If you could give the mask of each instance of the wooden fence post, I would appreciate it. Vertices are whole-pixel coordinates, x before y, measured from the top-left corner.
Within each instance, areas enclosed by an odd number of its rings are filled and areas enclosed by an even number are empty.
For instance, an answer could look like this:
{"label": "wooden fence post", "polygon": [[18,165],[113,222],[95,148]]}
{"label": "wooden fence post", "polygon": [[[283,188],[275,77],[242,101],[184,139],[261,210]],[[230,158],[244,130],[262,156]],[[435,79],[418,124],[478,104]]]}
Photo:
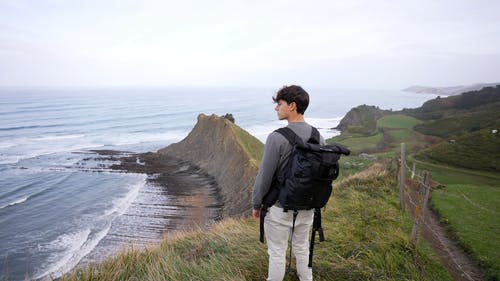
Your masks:
{"label": "wooden fence post", "polygon": [[410,237],[410,240],[414,247],[416,247],[418,243],[420,228],[424,224],[425,216],[425,211],[427,207],[427,202],[429,198],[431,190],[430,191],[431,179],[431,173],[426,171],[425,170],[423,177],[423,182],[419,182],[419,189],[417,193],[418,198],[415,206],[414,221]]}
{"label": "wooden fence post", "polygon": [[406,167],[405,150],[405,143],[401,143],[401,151],[400,170],[399,184],[400,190],[400,205],[402,210],[404,211],[405,209],[405,176],[406,170],[405,172]]}

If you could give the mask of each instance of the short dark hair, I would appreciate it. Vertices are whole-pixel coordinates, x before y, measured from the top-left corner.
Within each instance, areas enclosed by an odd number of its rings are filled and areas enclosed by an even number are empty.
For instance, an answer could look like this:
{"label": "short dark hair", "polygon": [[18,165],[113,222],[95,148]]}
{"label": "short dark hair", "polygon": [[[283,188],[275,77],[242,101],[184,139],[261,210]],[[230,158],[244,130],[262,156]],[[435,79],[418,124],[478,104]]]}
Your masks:
{"label": "short dark hair", "polygon": [[284,86],[277,92],[275,98],[274,96],[272,101],[277,102],[280,100],[284,100],[289,104],[295,101],[297,108],[297,112],[303,115],[309,104],[309,95],[302,87],[295,85],[290,86]]}

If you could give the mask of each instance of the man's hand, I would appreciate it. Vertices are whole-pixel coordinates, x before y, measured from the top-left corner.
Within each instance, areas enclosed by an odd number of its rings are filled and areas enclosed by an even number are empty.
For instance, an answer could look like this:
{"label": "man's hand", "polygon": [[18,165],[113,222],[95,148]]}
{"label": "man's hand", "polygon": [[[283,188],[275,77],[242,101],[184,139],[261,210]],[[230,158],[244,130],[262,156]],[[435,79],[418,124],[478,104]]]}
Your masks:
{"label": "man's hand", "polygon": [[260,217],[260,211],[261,213],[260,209],[253,209],[252,211],[252,215],[255,219],[259,219]]}

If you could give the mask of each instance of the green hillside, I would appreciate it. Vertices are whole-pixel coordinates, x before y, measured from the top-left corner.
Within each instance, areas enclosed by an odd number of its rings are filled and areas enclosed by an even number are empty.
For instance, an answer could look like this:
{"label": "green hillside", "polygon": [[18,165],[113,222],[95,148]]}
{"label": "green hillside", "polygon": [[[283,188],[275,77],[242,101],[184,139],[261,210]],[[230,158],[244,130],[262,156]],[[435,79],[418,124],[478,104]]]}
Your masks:
{"label": "green hillside", "polygon": [[494,134],[490,129],[485,129],[480,131],[465,134],[449,142],[442,142],[427,149],[423,150],[416,155],[417,159],[448,164],[449,165],[472,169],[500,172],[500,132]]}
{"label": "green hillside", "polygon": [[484,128],[488,128],[492,129],[496,128],[500,128],[500,103],[496,103],[494,104],[476,111],[458,113],[448,117],[423,123],[416,126],[415,130],[423,134],[437,136],[443,138],[449,138],[476,131]]}
{"label": "green hillside", "polygon": [[468,92],[457,96],[453,96],[445,98],[438,98],[428,101],[418,108],[414,109],[405,109],[400,113],[426,121],[415,126],[415,130],[426,135],[431,135],[443,138],[449,138],[458,136],[483,129],[497,129],[500,125],[500,85],[495,87],[487,87],[478,91]]}
{"label": "green hillside", "polygon": [[500,135],[492,133],[500,127],[500,86],[484,88],[478,91],[468,92],[461,95],[444,98],[438,98],[427,102],[421,107],[416,109],[402,111],[407,114],[419,117],[426,121],[414,126],[415,131],[423,134],[444,138],[442,142],[417,153],[416,157],[420,159],[454,166],[487,171],[500,171]]}
{"label": "green hillside", "polygon": [[468,112],[486,105],[491,105],[500,102],[500,84],[495,87],[486,87],[478,91],[467,92],[460,95],[443,98],[439,97],[425,102],[421,107],[413,109],[404,109],[401,113],[423,120],[432,120],[456,116],[463,112]]}
{"label": "green hillside", "polygon": [[400,143],[405,142],[409,151],[417,151],[440,141],[440,138],[424,135],[412,129],[419,124],[424,122],[413,117],[395,113],[391,113],[379,118],[375,123],[375,133],[371,135],[363,135],[351,132],[351,130],[343,131],[341,135],[326,140],[330,143],[334,142],[348,146],[354,154],[365,153],[370,153],[381,154],[387,156],[393,156],[399,153],[400,149]]}
{"label": "green hillside", "polygon": [[424,103],[421,107],[394,112],[383,111],[373,106],[359,106],[351,110],[341,122],[342,134],[326,141],[340,143],[349,147],[355,154],[364,153],[373,153],[388,156],[393,156],[397,154],[401,143],[406,143],[407,152],[418,153],[418,158],[467,168],[497,171],[500,148],[497,135],[487,133],[500,128],[500,85],[495,87],[487,87],[479,90],[445,98],[437,98]]}

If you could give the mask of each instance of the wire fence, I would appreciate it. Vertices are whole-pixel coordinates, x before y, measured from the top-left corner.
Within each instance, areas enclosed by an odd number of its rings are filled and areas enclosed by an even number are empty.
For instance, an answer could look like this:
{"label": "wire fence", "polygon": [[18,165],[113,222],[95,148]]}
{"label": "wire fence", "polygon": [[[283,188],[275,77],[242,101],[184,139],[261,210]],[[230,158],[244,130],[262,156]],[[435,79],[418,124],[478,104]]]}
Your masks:
{"label": "wire fence", "polygon": [[[441,245],[440,247],[446,254],[460,273],[463,280],[468,280],[472,281],[476,280],[463,267],[461,262],[454,255],[454,250],[449,248],[447,243],[442,240],[446,239],[443,234],[440,235],[432,225],[425,221],[425,215],[427,206],[433,186],[437,186],[437,183],[432,183],[432,176],[431,172],[425,170],[421,171],[416,170],[415,163],[411,167],[406,163],[405,144],[401,143],[401,154],[399,171],[398,176],[398,181],[400,189],[400,205],[402,210],[406,210],[405,201],[410,202],[408,208],[414,215],[413,225],[410,235],[410,240],[415,249],[421,234],[422,228],[426,228],[436,241]],[[411,178],[406,179],[408,173]],[[409,188],[406,188],[407,184]]]}
{"label": "wire fence", "polygon": [[[413,213],[414,217],[412,230],[410,236],[410,240],[415,247],[418,243],[421,229],[425,222],[425,212],[431,191],[432,174],[428,171],[417,171],[414,162],[412,167],[408,166],[406,159],[405,144],[401,143],[401,154],[398,178],[400,190],[400,205],[402,210],[406,210],[406,201],[412,203],[410,210]],[[407,174],[409,174],[410,178],[406,179]],[[416,197],[416,202],[412,199]],[[410,188],[406,188],[407,184]]]}

